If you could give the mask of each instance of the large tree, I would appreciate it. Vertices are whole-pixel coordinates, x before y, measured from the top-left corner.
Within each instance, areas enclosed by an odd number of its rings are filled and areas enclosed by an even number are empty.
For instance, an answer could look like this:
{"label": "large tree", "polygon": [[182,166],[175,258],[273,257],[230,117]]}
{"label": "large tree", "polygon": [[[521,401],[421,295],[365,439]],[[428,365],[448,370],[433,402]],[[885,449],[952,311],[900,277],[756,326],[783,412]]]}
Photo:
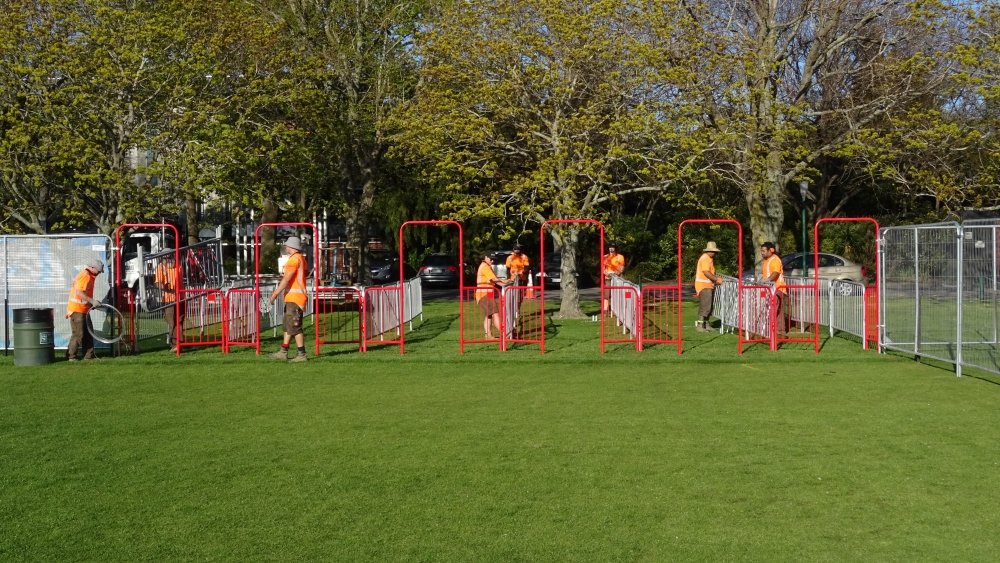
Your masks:
{"label": "large tree", "polygon": [[[276,21],[281,23],[301,55],[313,61],[312,80],[325,97],[321,104],[323,111],[310,113],[299,123],[315,135],[321,146],[316,156],[326,169],[326,202],[340,201],[344,212],[349,247],[365,248],[377,195],[389,188],[394,176],[384,172],[395,168],[387,161],[388,137],[386,127],[390,111],[409,96],[414,81],[411,42],[426,2],[422,0],[256,0],[256,4]],[[352,254],[352,268],[359,272],[367,272],[365,252]]]}
{"label": "large tree", "polygon": [[[454,2],[419,36],[420,86],[414,99],[397,113],[397,150],[423,168],[427,181],[445,186],[449,196],[443,211],[457,219],[481,218],[539,223],[546,219],[600,218],[610,202],[632,193],[669,191],[682,182],[698,180],[703,146],[690,93],[697,87],[692,47],[699,41],[685,12],[670,2],[657,4],[611,0],[586,1],[494,0],[472,3]],[[550,229],[563,257],[561,317],[580,317],[575,271],[581,226]]]}
{"label": "large tree", "polygon": [[940,6],[933,3],[905,0],[835,0],[827,2],[804,0],[714,0],[691,5],[691,11],[714,40],[703,58],[706,77],[713,82],[713,96],[705,103],[710,126],[717,132],[717,169],[744,194],[754,243],[779,239],[784,222],[784,208],[799,181],[820,179],[822,160],[844,150],[868,124],[938,88],[947,75],[930,73],[936,52],[934,25],[946,23]]}

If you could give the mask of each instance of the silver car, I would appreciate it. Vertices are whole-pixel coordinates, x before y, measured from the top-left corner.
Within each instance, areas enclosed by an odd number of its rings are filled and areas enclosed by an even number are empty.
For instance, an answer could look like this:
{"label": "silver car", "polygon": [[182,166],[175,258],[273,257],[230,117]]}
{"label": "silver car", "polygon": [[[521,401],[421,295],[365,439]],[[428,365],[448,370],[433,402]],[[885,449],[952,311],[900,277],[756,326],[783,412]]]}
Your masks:
{"label": "silver car", "polygon": [[[867,269],[862,265],[835,254],[820,252],[818,256],[818,274],[820,279],[849,281],[863,284],[867,284]],[[803,273],[802,266],[803,253],[794,253],[781,258],[783,268],[787,275],[793,277],[802,277]],[[806,277],[812,277],[814,273],[814,253],[806,253]],[[845,285],[841,291],[850,294],[851,288]]]}

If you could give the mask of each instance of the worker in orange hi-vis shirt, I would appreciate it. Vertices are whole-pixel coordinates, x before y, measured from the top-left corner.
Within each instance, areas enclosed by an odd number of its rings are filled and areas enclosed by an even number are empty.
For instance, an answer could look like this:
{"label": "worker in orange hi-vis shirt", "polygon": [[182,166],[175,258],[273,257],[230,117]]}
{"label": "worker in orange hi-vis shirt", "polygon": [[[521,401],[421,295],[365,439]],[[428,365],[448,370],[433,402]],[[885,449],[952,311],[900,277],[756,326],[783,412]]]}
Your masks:
{"label": "worker in orange hi-vis shirt", "polygon": [[523,252],[523,247],[519,244],[515,244],[511,255],[507,257],[505,265],[509,276],[515,285],[522,286],[527,285],[527,272],[530,265],[530,260]]}
{"label": "worker in orange hi-vis shirt", "polygon": [[97,306],[98,302],[94,300],[94,288],[96,277],[105,271],[103,261],[96,259],[89,263],[75,278],[71,287],[68,300],[66,318],[70,319],[71,337],[68,345],[67,356],[69,361],[74,362],[78,361],[76,356],[78,348],[82,345],[85,360],[96,359],[93,336],[87,324],[87,315],[93,306]]}
{"label": "worker in orange hi-vis shirt", "polygon": [[[501,332],[498,301],[496,297],[496,291],[499,287],[511,283],[511,278],[504,280],[499,279],[493,270],[493,260],[491,255],[487,254],[483,258],[477,270],[477,285],[475,293],[475,298],[484,316],[483,322],[484,336],[485,340],[497,340]],[[497,330],[498,336],[492,336],[491,331],[491,323]]]}
{"label": "worker in orange hi-vis shirt", "polygon": [[167,255],[155,270],[154,283],[161,291],[162,300],[164,304],[165,321],[168,328],[167,342],[172,345],[170,352],[177,352],[178,341],[176,332],[178,323],[183,327],[186,314],[186,306],[184,302],[178,302],[176,292],[179,284],[180,274],[173,255]]}
{"label": "worker in orange hi-vis shirt", "polygon": [[[625,264],[625,260],[624,256],[618,253],[617,245],[613,244],[609,244],[608,249],[609,252],[603,257],[603,273],[606,282],[610,280],[612,275],[621,275],[624,269]],[[609,309],[609,303],[608,299],[603,299],[603,311],[607,312]]]}
{"label": "worker in orange hi-vis shirt", "polygon": [[[302,246],[299,237],[288,237],[283,246],[283,251],[289,256],[284,266],[282,280],[269,297],[272,303],[284,292],[283,341],[281,349],[270,355],[271,359],[287,360],[291,363],[307,362],[302,324],[304,311],[308,297],[306,286],[306,273],[308,269],[308,264],[302,252]],[[297,352],[293,358],[288,359],[289,344],[294,336]]]}
{"label": "worker in orange hi-vis shirt", "polygon": [[699,332],[706,332],[710,330],[709,319],[712,313],[715,286],[722,283],[722,278],[716,274],[714,262],[714,258],[719,249],[714,241],[709,241],[697,263],[694,286],[699,302],[698,319],[695,326]]}
{"label": "worker in orange hi-vis shirt", "polygon": [[783,335],[786,331],[785,305],[787,294],[787,285],[783,276],[783,265],[777,253],[775,243],[768,241],[761,244],[760,251],[763,260],[762,265],[763,281],[774,283],[777,312],[776,328],[778,335]]}

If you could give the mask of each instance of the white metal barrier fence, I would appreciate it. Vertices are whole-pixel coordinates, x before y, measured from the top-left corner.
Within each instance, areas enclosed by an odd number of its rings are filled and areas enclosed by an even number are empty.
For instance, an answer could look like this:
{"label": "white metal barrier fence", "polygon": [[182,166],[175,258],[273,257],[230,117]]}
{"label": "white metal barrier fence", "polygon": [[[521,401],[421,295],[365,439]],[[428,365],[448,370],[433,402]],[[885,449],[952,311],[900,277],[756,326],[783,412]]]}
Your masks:
{"label": "white metal barrier fence", "polygon": [[998,320],[998,264],[1000,254],[1000,220],[986,220],[881,228],[880,325],[880,344],[885,348],[955,364],[956,374],[961,375],[963,365],[1000,373],[1000,324]]}
{"label": "white metal barrier fence", "polygon": [[510,338],[517,326],[517,320],[520,313],[521,304],[524,299],[527,287],[523,286],[508,286],[501,289],[502,308],[501,306],[502,318],[501,326],[505,337]]}
{"label": "white metal barrier fence", "polygon": [[4,307],[0,319],[0,343],[5,351],[13,348],[12,322],[14,308],[52,308],[54,312],[54,344],[56,349],[66,349],[71,333],[69,322],[65,317],[69,290],[76,275],[92,260],[96,258],[106,263],[105,273],[96,278],[94,296],[99,301],[110,302],[112,298],[109,280],[114,279],[113,260],[108,259],[112,244],[108,235],[1,235],[0,240],[0,294]]}
{"label": "white metal barrier fence", "polygon": [[[380,338],[388,332],[398,329],[401,323],[411,323],[415,318],[423,316],[423,307],[421,280],[417,277],[400,283],[390,284],[365,288],[364,293],[365,329],[366,339]],[[399,298],[402,290],[404,299],[404,308],[401,316],[399,309]]]}
{"label": "white metal barrier fence", "polygon": [[620,327],[623,334],[638,336],[639,332],[638,323],[638,309],[641,292],[640,286],[617,275],[612,275],[610,281],[606,283],[605,288],[609,302],[609,311],[616,321],[616,325]]}

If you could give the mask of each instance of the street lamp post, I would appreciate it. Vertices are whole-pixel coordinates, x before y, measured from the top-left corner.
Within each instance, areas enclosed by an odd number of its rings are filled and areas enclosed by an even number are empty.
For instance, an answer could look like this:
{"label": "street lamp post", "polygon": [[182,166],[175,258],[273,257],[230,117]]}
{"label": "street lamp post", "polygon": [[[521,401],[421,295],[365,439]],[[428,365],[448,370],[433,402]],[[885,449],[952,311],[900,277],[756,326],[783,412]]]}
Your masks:
{"label": "street lamp post", "polygon": [[807,219],[806,214],[806,200],[809,190],[809,182],[804,180],[799,183],[799,187],[802,205],[801,207],[802,239],[802,267],[803,277],[807,277],[807,267],[806,263],[807,257],[807,230],[806,223]]}

